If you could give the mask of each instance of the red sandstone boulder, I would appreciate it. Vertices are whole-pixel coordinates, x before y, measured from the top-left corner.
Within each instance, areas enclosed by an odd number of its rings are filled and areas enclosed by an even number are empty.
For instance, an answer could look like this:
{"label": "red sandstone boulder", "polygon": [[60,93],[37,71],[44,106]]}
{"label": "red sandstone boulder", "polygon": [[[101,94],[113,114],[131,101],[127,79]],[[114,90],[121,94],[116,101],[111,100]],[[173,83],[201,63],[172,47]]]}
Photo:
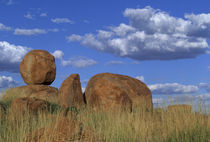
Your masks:
{"label": "red sandstone boulder", "polygon": [[76,106],[78,107],[84,105],[84,100],[83,96],[82,91],[80,80],[80,76],[77,74],[71,74],[68,78],[64,80],[59,90],[59,96],[58,94],[59,98],[60,104],[65,107]]}
{"label": "red sandstone boulder", "polygon": [[71,142],[69,141],[76,142],[98,142],[102,142],[102,140],[98,139],[95,134],[91,129],[85,128],[84,127],[82,124],[77,122],[77,121],[66,118],[58,120],[56,120],[58,121],[51,124],[51,125],[44,128],[39,129],[36,131],[29,134],[26,138],[25,142],[49,142],[47,141],[54,142]]}
{"label": "red sandstone boulder", "polygon": [[49,111],[50,109],[50,104],[46,101],[40,99],[34,98],[25,97],[21,98],[18,98],[12,101],[11,105],[10,106],[10,114],[16,118],[20,118],[24,115],[31,114],[35,114],[35,115],[39,113],[44,113],[45,111],[45,113]]}
{"label": "red sandstone boulder", "polygon": [[123,107],[125,106],[129,108],[136,107],[146,107],[146,109],[151,109],[153,108],[152,97],[151,91],[149,89],[144,83],[134,78],[127,76],[117,74],[107,73],[102,73],[94,76],[90,79],[88,83],[85,91],[85,95],[88,107],[89,106],[97,107],[99,106],[105,108],[116,108]]}
{"label": "red sandstone boulder", "polygon": [[21,63],[20,64],[20,72],[23,79],[25,83],[31,85],[39,84],[49,85],[54,81],[56,74],[56,68],[54,56],[52,55],[48,52],[44,50],[33,50],[31,51],[25,55]]}
{"label": "red sandstone boulder", "polygon": [[15,99],[15,98],[26,97],[34,97],[40,99],[45,100],[52,103],[59,103],[58,96],[58,89],[50,86],[44,85],[28,85],[26,86],[22,86],[14,88],[12,88],[5,92],[3,97],[1,98],[4,100],[11,101]]}

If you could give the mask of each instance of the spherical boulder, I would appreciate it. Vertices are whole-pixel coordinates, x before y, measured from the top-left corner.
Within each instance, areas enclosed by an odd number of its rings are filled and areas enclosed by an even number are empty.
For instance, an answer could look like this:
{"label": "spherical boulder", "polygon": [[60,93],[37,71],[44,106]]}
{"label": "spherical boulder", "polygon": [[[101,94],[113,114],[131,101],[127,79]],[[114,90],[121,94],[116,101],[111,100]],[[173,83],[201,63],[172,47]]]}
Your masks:
{"label": "spherical boulder", "polygon": [[48,52],[44,50],[33,50],[31,51],[25,55],[21,63],[20,64],[20,72],[23,79],[26,84],[31,85],[37,85],[41,84],[45,85],[49,85],[54,81],[56,74],[56,70],[55,59],[53,55],[52,55]]}
{"label": "spherical boulder", "polygon": [[107,108],[117,108],[121,107],[126,108],[131,108],[131,109],[135,107],[142,108],[149,110],[153,109],[152,96],[151,92],[147,86],[142,82],[141,81],[131,77],[117,74],[107,73],[102,73],[94,76],[90,79],[88,83],[85,91],[85,95],[86,101],[88,106],[93,106],[94,108],[98,107]]}

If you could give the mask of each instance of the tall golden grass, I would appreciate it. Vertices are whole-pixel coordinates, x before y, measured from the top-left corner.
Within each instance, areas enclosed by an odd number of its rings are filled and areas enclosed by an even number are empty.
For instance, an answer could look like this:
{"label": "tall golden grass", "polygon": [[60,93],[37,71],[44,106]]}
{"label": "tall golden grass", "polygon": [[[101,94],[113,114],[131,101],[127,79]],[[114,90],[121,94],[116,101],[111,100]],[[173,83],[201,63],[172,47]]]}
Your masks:
{"label": "tall golden grass", "polygon": [[[210,114],[205,114],[202,112],[187,112],[183,110],[175,111],[166,111],[160,108],[158,109],[154,109],[153,112],[144,111],[141,109],[135,108],[132,112],[122,111],[98,111],[94,111],[89,108],[85,108],[80,110],[75,118],[78,122],[82,122],[85,127],[90,128],[94,131],[97,136],[107,142],[210,142]],[[55,124],[65,117],[61,111],[53,114],[49,113],[44,115],[32,116],[28,114],[24,116],[19,120],[14,118],[13,114],[9,113],[9,108],[7,108],[7,113],[2,117],[0,117],[0,142],[23,142],[27,135],[34,132],[39,128],[48,127],[51,123]],[[53,142],[53,134],[51,135],[46,135],[45,141]],[[72,119],[70,114],[67,118]],[[202,108],[206,110],[208,108]],[[52,133],[58,133],[57,131]]]}

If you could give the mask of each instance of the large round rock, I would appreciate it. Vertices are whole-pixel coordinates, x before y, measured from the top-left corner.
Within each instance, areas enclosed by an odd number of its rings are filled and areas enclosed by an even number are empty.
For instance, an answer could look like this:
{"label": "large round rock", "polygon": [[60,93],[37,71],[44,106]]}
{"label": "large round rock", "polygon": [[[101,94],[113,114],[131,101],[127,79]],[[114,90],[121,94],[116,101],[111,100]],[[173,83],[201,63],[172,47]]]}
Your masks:
{"label": "large round rock", "polygon": [[33,50],[28,53],[27,53],[20,64],[20,72],[23,79],[26,84],[31,85],[39,85],[37,84],[49,85],[54,81],[56,74],[56,70],[55,59],[53,55],[52,55],[48,52],[44,50]]}
{"label": "large round rock", "polygon": [[130,103],[132,104],[132,108],[136,107],[141,108],[152,109],[153,107],[152,100],[152,96],[151,92],[147,86],[142,82],[134,78],[127,76],[116,74],[106,73],[102,73],[94,76],[90,79],[88,83],[85,91],[85,95],[88,107],[89,106],[94,106],[94,108],[98,106],[105,108],[119,108],[119,106],[123,106],[123,108],[126,104],[129,108],[130,107]]}

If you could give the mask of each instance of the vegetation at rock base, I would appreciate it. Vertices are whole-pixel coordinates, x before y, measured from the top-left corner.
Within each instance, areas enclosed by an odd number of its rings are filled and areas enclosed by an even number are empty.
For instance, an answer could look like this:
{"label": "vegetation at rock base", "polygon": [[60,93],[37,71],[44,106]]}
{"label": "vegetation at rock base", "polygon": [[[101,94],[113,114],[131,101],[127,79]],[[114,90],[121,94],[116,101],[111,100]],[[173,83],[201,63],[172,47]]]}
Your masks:
{"label": "vegetation at rock base", "polygon": [[[4,115],[0,118],[0,142],[23,142],[29,134],[34,132],[40,128],[44,128],[49,126],[53,123],[55,124],[66,117],[69,119],[73,119],[84,125],[84,128],[91,128],[97,135],[101,140],[109,142],[210,142],[210,114],[203,113],[201,108],[199,112],[186,112],[181,110],[177,111],[167,111],[164,109],[155,109],[151,112],[144,111],[141,109],[135,108],[132,112],[120,111],[115,111],[101,110],[94,111],[90,108],[83,108],[78,110],[74,107],[66,109],[66,111],[73,112],[76,117],[72,117],[71,118],[72,114],[68,115],[63,115],[63,110],[59,105],[55,104],[51,104],[51,111],[45,115],[41,114],[34,116],[27,114],[24,115],[20,121],[14,118],[12,114],[9,114],[9,109],[10,102],[0,101],[1,105],[5,107],[6,111]],[[49,142],[53,141],[53,134],[51,135],[45,135],[45,140],[49,141]],[[204,107],[203,110],[207,110]],[[58,131],[53,133],[59,133]]]}

